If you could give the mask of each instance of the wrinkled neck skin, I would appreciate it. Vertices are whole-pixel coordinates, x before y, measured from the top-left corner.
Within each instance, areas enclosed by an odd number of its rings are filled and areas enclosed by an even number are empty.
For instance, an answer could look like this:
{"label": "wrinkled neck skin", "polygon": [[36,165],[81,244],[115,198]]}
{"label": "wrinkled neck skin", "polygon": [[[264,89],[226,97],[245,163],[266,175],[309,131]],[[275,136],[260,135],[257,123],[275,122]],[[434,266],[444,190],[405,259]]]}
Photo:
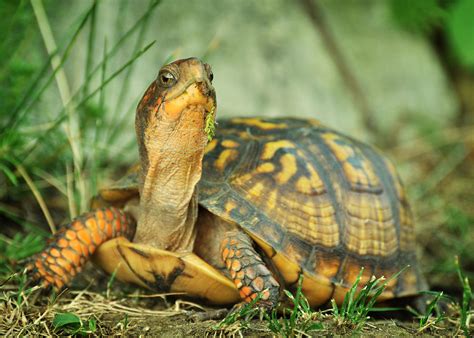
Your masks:
{"label": "wrinkled neck skin", "polygon": [[[178,122],[174,124],[150,126],[156,130],[160,130],[160,135],[144,136],[155,138],[146,142],[146,148],[140,149],[142,167],[140,191],[140,203],[138,215],[138,224],[134,242],[146,244],[161,249],[173,251],[192,251],[196,235],[196,222],[198,214],[197,191],[196,186],[201,177],[203,156],[206,143],[206,137],[200,125],[191,125]],[[155,124],[162,124],[166,122],[159,121]]]}

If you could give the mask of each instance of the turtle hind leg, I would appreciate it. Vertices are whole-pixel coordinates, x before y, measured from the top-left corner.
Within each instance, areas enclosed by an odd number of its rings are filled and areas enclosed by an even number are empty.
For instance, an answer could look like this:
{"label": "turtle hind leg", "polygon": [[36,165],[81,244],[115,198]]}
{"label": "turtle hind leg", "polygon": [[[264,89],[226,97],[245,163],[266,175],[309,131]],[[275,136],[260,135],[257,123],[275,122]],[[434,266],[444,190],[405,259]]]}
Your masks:
{"label": "turtle hind leg", "polygon": [[257,302],[258,306],[266,308],[274,308],[277,304],[280,297],[280,286],[253,246],[253,241],[242,231],[238,229],[226,232],[220,246],[221,257],[225,264],[231,278],[239,291],[240,295],[244,302],[248,303],[260,296],[261,297]]}
{"label": "turtle hind leg", "polygon": [[114,207],[105,207],[82,215],[76,218],[70,223],[55,234],[45,249],[41,252],[33,256],[27,268],[33,281],[46,287],[52,287],[59,290],[68,284],[76,274],[80,272],[83,266],[101,244],[113,238],[122,236],[131,239],[134,234],[136,225],[134,219],[122,210]]}

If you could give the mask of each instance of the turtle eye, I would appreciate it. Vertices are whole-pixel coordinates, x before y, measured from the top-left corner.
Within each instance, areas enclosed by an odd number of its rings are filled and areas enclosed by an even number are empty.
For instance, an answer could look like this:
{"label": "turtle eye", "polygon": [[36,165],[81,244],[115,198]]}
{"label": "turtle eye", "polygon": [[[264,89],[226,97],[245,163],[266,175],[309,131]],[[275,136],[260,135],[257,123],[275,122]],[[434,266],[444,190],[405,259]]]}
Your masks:
{"label": "turtle eye", "polygon": [[169,87],[176,83],[177,79],[176,79],[175,75],[168,71],[164,71],[159,74],[159,80],[161,85],[165,87]]}

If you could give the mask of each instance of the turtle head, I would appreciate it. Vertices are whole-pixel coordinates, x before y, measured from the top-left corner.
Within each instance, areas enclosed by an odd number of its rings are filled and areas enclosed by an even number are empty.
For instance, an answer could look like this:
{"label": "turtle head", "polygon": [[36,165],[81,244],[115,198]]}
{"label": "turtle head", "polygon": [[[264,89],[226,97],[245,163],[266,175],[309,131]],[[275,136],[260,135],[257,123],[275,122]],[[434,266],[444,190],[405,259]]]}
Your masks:
{"label": "turtle head", "polygon": [[212,85],[213,75],[209,65],[196,58],[178,60],[161,68],[156,79],[148,88],[138,106],[136,117],[136,130],[142,162],[147,160],[150,152],[163,151],[175,151],[183,153],[191,153],[204,147],[212,136],[215,117],[216,101],[215,91]]}
{"label": "turtle head", "polygon": [[138,106],[136,117],[136,130],[139,148],[141,166],[140,183],[140,204],[135,241],[152,245],[156,247],[187,250],[191,247],[195,233],[193,229],[197,214],[195,187],[201,177],[204,151],[213,130],[215,117],[216,103],[215,91],[212,85],[213,76],[210,66],[195,58],[176,61],[161,68],[157,77],[148,88]]}

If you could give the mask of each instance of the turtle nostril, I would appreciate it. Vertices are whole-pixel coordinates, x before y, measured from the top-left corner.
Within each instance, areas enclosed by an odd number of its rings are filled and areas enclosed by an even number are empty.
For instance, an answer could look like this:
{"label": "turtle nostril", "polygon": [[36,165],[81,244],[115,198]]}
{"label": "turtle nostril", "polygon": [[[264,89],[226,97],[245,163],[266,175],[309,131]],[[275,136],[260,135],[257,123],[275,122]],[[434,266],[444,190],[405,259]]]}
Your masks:
{"label": "turtle nostril", "polygon": [[198,85],[199,90],[200,90],[203,95],[208,96],[210,94],[210,90],[208,86],[205,82],[199,82]]}

